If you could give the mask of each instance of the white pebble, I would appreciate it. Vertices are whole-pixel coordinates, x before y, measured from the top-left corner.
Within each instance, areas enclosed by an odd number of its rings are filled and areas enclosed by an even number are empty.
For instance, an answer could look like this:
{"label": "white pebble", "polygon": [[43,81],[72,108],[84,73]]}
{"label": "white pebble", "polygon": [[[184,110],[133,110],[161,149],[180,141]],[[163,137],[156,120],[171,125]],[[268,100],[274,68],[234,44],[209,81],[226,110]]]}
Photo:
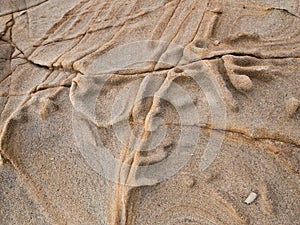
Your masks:
{"label": "white pebble", "polygon": [[285,105],[286,113],[287,113],[289,117],[293,117],[299,107],[300,104],[299,99],[298,99],[294,97],[291,97],[293,98],[289,98],[286,102]]}
{"label": "white pebble", "polygon": [[257,194],[253,192],[250,193],[250,194],[244,202],[247,204],[252,204],[250,203],[254,202],[257,197]]}
{"label": "white pebble", "polygon": [[196,182],[194,178],[187,176],[185,176],[183,180],[184,184],[186,187],[191,188],[194,186]]}

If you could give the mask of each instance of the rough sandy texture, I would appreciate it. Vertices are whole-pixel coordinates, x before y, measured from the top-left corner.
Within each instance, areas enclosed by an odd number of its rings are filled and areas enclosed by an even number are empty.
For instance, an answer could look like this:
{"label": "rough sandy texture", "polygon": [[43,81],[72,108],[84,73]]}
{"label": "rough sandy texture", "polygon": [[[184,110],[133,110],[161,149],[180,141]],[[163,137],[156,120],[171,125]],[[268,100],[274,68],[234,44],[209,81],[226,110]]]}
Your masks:
{"label": "rough sandy texture", "polygon": [[[296,0],[283,1],[277,0],[137,0],[119,1],[97,0],[0,0],[0,225],[18,224],[123,225],[213,224],[300,225],[300,2]],[[244,200],[253,192],[258,195],[253,202],[245,205]]]}

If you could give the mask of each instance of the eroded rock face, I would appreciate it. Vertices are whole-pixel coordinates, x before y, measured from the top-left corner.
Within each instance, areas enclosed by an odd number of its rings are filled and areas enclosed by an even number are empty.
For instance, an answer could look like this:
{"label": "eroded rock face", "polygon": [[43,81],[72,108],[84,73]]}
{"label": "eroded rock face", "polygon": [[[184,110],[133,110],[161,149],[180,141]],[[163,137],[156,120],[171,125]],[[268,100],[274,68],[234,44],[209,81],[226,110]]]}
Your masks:
{"label": "eroded rock face", "polygon": [[[300,12],[298,0],[283,1],[271,0],[247,1],[228,0],[186,1],[125,1],[79,0],[65,1],[11,0],[1,1],[0,16],[0,151],[0,224],[137,224],[158,224],[299,224],[300,198],[300,110]],[[245,201],[252,192],[255,197],[246,205]]]}

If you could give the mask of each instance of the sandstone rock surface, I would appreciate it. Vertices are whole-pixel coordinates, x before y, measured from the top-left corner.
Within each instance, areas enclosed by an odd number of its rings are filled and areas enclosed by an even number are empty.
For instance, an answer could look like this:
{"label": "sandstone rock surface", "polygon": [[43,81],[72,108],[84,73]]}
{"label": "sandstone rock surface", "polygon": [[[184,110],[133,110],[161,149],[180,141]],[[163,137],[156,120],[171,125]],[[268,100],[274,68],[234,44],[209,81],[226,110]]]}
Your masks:
{"label": "sandstone rock surface", "polygon": [[[155,0],[110,1],[106,0],[0,0],[0,225],[16,224],[125,225],[209,224],[300,225],[300,13],[300,0]],[[244,203],[251,192],[257,195],[248,205]]]}

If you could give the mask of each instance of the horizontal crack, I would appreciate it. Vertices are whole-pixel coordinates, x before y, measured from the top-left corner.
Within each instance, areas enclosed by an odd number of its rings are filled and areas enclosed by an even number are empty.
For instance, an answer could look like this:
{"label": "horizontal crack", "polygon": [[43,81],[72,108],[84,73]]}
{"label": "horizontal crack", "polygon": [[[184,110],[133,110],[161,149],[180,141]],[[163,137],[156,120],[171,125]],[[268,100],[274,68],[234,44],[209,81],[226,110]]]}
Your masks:
{"label": "horizontal crack", "polygon": [[284,8],[272,7],[270,8],[269,8],[266,10],[273,11],[271,10],[276,10],[281,11],[290,15],[299,19],[300,19],[300,16],[297,15]]}
{"label": "horizontal crack", "polygon": [[[229,133],[237,135],[242,136],[245,138],[250,139],[254,141],[259,141],[266,140],[270,141],[274,143],[275,144],[286,144],[295,147],[300,148],[300,141],[287,140],[283,138],[279,138],[271,137],[273,135],[257,136],[251,135],[250,132],[245,131],[241,131],[225,128],[215,128],[210,124],[205,123],[199,124],[194,124],[186,125],[178,123],[171,122],[167,122],[163,125],[168,126],[174,126],[193,127],[198,127],[205,130],[211,131],[215,131]],[[145,124],[142,122],[137,122],[139,121],[132,122],[131,120],[130,124],[133,125],[139,125],[143,126]],[[104,126],[102,127],[108,128],[112,128],[113,126],[111,123],[110,125]],[[94,123],[97,127],[98,125]],[[273,142],[277,142],[278,143],[275,143]]]}
{"label": "horizontal crack", "polygon": [[56,67],[52,66],[50,67],[45,65],[39,64],[33,61],[26,58],[22,58],[24,59],[30,63],[31,64],[37,67],[45,69],[52,71],[60,71],[64,72],[77,73],[82,75],[84,74],[79,71],[74,69],[69,69],[62,67]]}
{"label": "horizontal crack", "polygon": [[248,134],[245,132],[235,130],[227,129],[222,129],[207,127],[201,127],[205,129],[213,130],[217,131],[230,133],[242,136],[248,139],[250,139],[254,141],[260,141],[265,140],[270,141],[274,143],[275,144],[277,144],[273,142],[276,142],[279,144],[284,144],[291,145],[291,146],[299,148],[300,147],[300,143],[296,141],[289,140],[285,140],[282,138],[277,138],[269,136],[255,136]]}
{"label": "horizontal crack", "polygon": [[[245,53],[237,52],[233,52],[231,53],[225,53],[217,54],[213,56],[209,57],[206,57],[192,61],[189,62],[185,64],[179,64],[175,66],[171,65],[170,66],[169,68],[159,69],[154,70],[148,69],[150,70],[136,69],[122,69],[116,70],[106,71],[102,73],[101,72],[97,73],[97,75],[113,73],[116,75],[144,75],[148,73],[155,72],[166,72],[173,69],[177,67],[184,67],[202,61],[206,61],[220,59],[224,56],[239,56],[241,57],[246,56],[253,57],[259,59],[266,59],[264,60],[271,59],[295,59],[299,58],[300,60],[300,56],[298,57],[289,57],[281,56],[283,57],[278,56],[274,57],[263,57],[256,54]],[[82,71],[81,74],[83,74]]]}
{"label": "horizontal crack", "polygon": [[43,1],[31,6],[19,9],[14,10],[10,10],[12,11],[6,13],[0,14],[0,17],[8,15],[19,12],[25,11],[41,5],[44,3],[48,2],[50,0],[45,0]]}
{"label": "horizontal crack", "polygon": [[43,91],[49,89],[62,87],[66,88],[70,88],[72,86],[70,85],[64,84],[66,85],[54,85],[43,87],[37,88],[37,87],[28,94],[32,94],[30,95],[35,94],[41,91]]}
{"label": "horizontal crack", "polygon": [[259,54],[253,53],[245,53],[236,51],[232,51],[234,52],[226,53],[216,54],[210,57],[206,57],[201,59],[202,60],[210,60],[219,59],[223,57],[224,56],[248,56],[253,57],[255,58],[264,60],[269,59],[296,59],[300,58],[300,56],[295,57],[277,56],[272,57],[268,56],[263,56]]}

